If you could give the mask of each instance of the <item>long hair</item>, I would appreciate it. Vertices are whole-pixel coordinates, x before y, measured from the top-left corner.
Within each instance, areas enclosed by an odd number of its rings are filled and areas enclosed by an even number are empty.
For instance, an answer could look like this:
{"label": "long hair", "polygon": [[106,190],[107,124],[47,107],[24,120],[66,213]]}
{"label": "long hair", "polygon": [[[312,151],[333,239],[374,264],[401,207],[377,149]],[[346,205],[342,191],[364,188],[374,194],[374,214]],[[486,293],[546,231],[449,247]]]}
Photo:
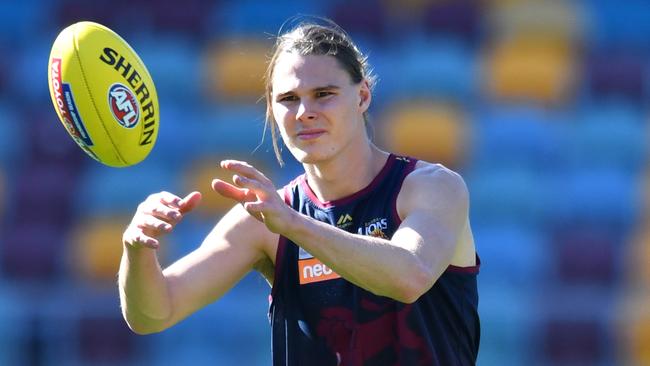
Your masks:
{"label": "long hair", "polygon": [[[339,26],[331,20],[323,18],[314,18],[321,22],[309,21],[302,21],[285,32],[281,29],[277,38],[264,75],[266,108],[265,131],[270,128],[272,137],[274,152],[279,163],[283,166],[283,160],[281,154],[281,148],[278,136],[279,132],[277,124],[273,116],[272,105],[272,84],[273,74],[278,58],[282,53],[289,52],[305,56],[310,55],[326,55],[334,57],[348,74],[353,82],[357,84],[366,80],[372,92],[377,79],[372,72],[365,55],[363,55],[347,33]],[[364,114],[364,121],[368,121],[367,110]]]}

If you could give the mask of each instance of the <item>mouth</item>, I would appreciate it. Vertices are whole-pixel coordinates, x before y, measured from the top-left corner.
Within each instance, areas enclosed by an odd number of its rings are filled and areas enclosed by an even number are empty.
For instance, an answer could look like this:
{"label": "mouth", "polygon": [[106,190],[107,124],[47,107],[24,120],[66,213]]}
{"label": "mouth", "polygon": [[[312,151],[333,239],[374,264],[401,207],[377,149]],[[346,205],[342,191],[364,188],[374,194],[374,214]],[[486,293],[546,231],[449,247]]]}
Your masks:
{"label": "mouth", "polygon": [[303,130],[297,133],[297,138],[304,141],[313,140],[317,138],[326,133],[326,130],[322,129],[310,129],[306,130]]}

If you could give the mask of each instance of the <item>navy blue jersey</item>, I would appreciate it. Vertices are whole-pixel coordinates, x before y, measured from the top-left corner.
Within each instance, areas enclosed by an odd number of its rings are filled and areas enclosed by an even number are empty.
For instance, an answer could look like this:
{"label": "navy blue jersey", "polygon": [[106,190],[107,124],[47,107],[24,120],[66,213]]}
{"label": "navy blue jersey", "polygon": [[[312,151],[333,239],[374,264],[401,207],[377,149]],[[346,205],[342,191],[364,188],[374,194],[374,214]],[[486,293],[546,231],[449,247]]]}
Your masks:
{"label": "navy blue jersey", "polygon": [[[303,366],[334,365],[354,366],[389,365],[474,365],[477,356],[480,334],[476,277],[479,266],[462,268],[451,266],[444,272],[431,289],[412,304],[407,304],[385,297],[375,295],[347,281],[299,246],[282,236],[279,241],[269,317],[272,328],[273,365]],[[366,188],[346,198],[328,202],[319,202],[302,175],[285,187],[285,201],[301,213],[349,232],[389,239],[401,223],[396,207],[396,199],[405,178],[415,168],[416,160],[390,155],[383,169]]]}

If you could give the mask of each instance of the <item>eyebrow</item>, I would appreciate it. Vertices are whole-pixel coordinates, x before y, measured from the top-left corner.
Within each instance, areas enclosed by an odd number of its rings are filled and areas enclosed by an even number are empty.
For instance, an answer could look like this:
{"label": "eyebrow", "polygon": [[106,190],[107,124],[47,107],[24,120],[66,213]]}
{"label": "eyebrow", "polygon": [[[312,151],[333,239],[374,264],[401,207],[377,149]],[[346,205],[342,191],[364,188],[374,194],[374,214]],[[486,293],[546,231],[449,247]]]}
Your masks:
{"label": "eyebrow", "polygon": [[[317,87],[310,90],[310,92],[314,93],[322,91],[333,90],[337,90],[341,89],[339,86],[335,85],[326,85],[328,86]],[[276,96],[276,100],[287,96],[296,94],[292,91],[288,91],[288,92],[281,93]]]}

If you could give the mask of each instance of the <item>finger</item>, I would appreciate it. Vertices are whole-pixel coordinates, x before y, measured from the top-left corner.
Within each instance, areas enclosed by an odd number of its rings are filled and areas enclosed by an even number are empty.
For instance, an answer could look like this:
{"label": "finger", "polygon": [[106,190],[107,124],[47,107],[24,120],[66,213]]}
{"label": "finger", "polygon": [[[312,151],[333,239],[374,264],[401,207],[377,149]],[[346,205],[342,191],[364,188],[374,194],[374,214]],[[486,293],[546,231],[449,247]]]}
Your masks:
{"label": "finger", "polygon": [[159,201],[166,205],[167,205],[174,208],[178,208],[181,201],[181,198],[174,194],[164,191],[158,194],[160,198],[159,197]]}
{"label": "finger", "polygon": [[234,160],[224,160],[220,164],[222,168],[238,173],[249,178],[251,178],[267,183],[271,183],[271,181],[262,173],[254,167],[246,162]]}
{"label": "finger", "polygon": [[170,223],[164,221],[153,216],[146,216],[141,223],[136,224],[136,227],[146,230],[153,233],[164,232],[170,232],[173,227]]}
{"label": "finger", "polygon": [[125,233],[124,238],[124,243],[133,246],[142,246],[153,249],[157,249],[159,246],[159,241],[152,237],[148,236],[139,230],[131,229]]}
{"label": "finger", "polygon": [[257,200],[257,196],[249,190],[244,188],[239,188],[222,180],[218,179],[214,179],[212,182],[212,186],[213,190],[223,196],[240,202],[251,201]]}
{"label": "finger", "polygon": [[265,203],[260,201],[255,201],[257,202],[247,202],[243,203],[244,208],[248,211],[253,214],[262,213],[265,209]]}
{"label": "finger", "polygon": [[165,221],[172,223],[177,223],[181,219],[182,215],[180,209],[173,209],[168,207],[164,205],[159,204],[143,212],[150,215],[151,215]]}
{"label": "finger", "polygon": [[264,217],[262,213],[262,212],[264,208],[264,203],[262,202],[244,202],[243,205],[247,212],[259,221],[264,223]]}
{"label": "finger", "polygon": [[263,198],[269,197],[269,188],[265,185],[254,179],[252,179],[238,175],[233,175],[233,182],[241,188],[245,188],[253,191]]}
{"label": "finger", "polygon": [[179,206],[180,210],[182,214],[189,212],[193,210],[198,206],[202,199],[202,195],[199,191],[194,191],[189,194],[181,200],[180,199]]}
{"label": "finger", "polygon": [[142,233],[135,238],[137,244],[138,244],[145,247],[153,249],[158,249],[160,245],[158,240],[154,238],[148,236],[143,233]]}

